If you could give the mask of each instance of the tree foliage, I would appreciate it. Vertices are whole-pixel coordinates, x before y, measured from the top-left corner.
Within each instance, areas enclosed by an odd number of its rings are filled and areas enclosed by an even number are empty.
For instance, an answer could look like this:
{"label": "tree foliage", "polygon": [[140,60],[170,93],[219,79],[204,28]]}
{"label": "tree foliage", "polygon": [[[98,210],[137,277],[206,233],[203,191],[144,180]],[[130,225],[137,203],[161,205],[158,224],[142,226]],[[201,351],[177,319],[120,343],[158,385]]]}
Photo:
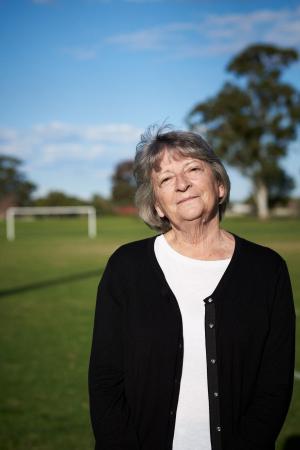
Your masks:
{"label": "tree foliage", "polygon": [[97,214],[103,215],[108,214],[113,214],[113,208],[110,200],[106,199],[102,195],[98,194],[94,194],[91,199],[92,200],[88,203],[95,207]]}
{"label": "tree foliage", "polygon": [[86,204],[87,204],[87,202],[75,196],[71,196],[60,191],[49,191],[45,196],[37,198],[34,202],[35,207],[36,206],[80,206]]}
{"label": "tree foliage", "polygon": [[20,159],[10,156],[1,154],[0,157],[0,201],[4,203],[6,199],[9,199],[9,203],[19,206],[26,206],[31,203],[32,195],[36,188],[36,185],[27,179],[26,176],[21,169],[23,163]]}
{"label": "tree foliage", "polygon": [[134,203],[134,196],[136,188],[135,180],[133,174],[133,160],[126,160],[119,163],[116,167],[114,173],[112,177],[112,199],[114,203],[121,205],[130,205]]}
{"label": "tree foliage", "polygon": [[236,77],[236,82],[227,81],[215,96],[195,106],[188,116],[188,124],[193,130],[202,125],[207,128],[207,138],[212,144],[216,152],[229,164],[237,168],[252,180],[259,215],[265,218],[268,214],[268,200],[278,181],[276,196],[280,198],[278,187],[282,187],[284,195],[294,186],[290,178],[284,171],[280,165],[280,160],[287,154],[289,142],[296,138],[297,125],[300,119],[300,93],[291,85],[281,79],[284,69],[297,60],[299,56],[295,50],[287,48],[281,48],[271,45],[258,44],[249,46],[230,61],[226,69]]}

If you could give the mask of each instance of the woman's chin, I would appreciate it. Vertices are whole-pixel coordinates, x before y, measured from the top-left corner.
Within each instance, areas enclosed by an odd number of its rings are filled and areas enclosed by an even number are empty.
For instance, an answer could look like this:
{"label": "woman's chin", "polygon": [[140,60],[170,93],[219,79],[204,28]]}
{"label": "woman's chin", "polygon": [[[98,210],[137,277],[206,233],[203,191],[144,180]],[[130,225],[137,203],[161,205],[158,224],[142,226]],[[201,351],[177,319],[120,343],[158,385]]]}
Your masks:
{"label": "woman's chin", "polygon": [[199,222],[205,222],[206,215],[202,210],[201,212],[195,211],[190,211],[183,214],[181,216],[182,220],[192,222],[192,221]]}
{"label": "woman's chin", "polygon": [[212,219],[218,216],[218,211],[215,212],[211,211],[203,210],[205,209],[194,210],[190,209],[192,210],[181,211],[180,217],[181,221],[186,222],[184,221],[191,222],[195,222],[195,224],[201,223],[203,224],[208,222]]}

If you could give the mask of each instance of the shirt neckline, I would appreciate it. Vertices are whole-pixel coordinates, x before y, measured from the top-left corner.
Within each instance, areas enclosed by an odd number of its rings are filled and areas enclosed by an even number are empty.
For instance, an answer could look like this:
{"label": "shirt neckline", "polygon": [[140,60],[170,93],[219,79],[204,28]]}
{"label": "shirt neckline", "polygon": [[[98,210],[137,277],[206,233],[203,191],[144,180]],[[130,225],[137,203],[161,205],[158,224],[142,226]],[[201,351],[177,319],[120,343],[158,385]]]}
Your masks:
{"label": "shirt neckline", "polygon": [[232,258],[234,251],[231,257],[223,259],[211,260],[206,260],[189,257],[180,253],[173,248],[168,242],[163,233],[160,235],[156,236],[155,241],[160,238],[160,244],[165,251],[173,258],[174,258],[179,262],[188,264],[194,266],[206,266],[204,267],[213,266],[220,266],[228,264]]}
{"label": "shirt neckline", "polygon": [[[217,300],[221,292],[230,279],[238,261],[240,255],[242,243],[242,238],[241,238],[233,233],[229,233],[234,237],[235,241],[235,245],[233,254],[229,263],[224,273],[215,289],[207,298],[211,297],[215,300]],[[149,239],[148,253],[151,263],[153,269],[156,275],[160,280],[162,284],[162,288],[161,289],[164,294],[172,294],[172,291],[168,284],[164,274],[159,264],[155,254],[154,246],[155,240],[158,235],[156,235]]]}

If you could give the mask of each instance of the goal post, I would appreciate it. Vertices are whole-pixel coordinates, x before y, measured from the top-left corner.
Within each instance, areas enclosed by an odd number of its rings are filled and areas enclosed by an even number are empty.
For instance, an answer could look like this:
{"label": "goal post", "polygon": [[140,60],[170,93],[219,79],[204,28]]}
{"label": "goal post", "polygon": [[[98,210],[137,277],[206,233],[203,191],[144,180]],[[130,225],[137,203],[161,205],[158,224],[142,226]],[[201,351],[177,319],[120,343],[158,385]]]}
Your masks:
{"label": "goal post", "polygon": [[15,239],[15,217],[20,216],[51,215],[83,215],[87,214],[88,218],[88,236],[91,238],[95,238],[97,234],[96,213],[96,209],[92,206],[55,206],[53,207],[11,207],[7,209],[6,214],[6,230],[7,240],[11,241]]}

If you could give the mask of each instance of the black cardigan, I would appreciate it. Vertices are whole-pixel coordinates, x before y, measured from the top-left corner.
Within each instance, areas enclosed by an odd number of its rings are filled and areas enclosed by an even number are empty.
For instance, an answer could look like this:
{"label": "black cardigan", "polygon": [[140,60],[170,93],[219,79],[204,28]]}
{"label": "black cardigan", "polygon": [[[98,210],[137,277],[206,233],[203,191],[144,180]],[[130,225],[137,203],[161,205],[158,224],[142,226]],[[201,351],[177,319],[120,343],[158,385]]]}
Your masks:
{"label": "black cardigan", "polygon": [[[89,371],[89,383],[91,418],[96,441],[96,450],[171,450],[172,446],[183,359],[183,333],[180,309],[174,296],[155,257],[154,237],[122,246],[110,257],[98,289],[93,339]],[[235,249],[230,263],[216,289],[205,301],[205,321],[209,406],[212,450],[274,450],[276,438],[284,421],[290,401],[293,386],[295,316],[289,275],[284,260],[272,250],[235,236]]]}

